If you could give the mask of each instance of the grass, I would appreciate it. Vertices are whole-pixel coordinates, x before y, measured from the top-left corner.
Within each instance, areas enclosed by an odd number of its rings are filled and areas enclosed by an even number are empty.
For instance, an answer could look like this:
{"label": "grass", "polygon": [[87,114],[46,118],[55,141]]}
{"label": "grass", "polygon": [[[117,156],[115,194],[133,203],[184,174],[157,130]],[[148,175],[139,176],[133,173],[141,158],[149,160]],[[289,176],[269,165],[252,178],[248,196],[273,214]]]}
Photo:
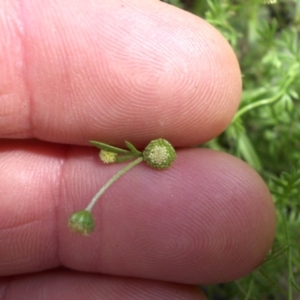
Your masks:
{"label": "grass", "polygon": [[263,265],[248,276],[237,281],[220,285],[210,286],[206,288],[209,299],[215,299],[217,294],[219,299],[244,299],[253,300],[300,299],[300,139],[300,103],[299,99],[300,87],[300,0],[273,1],[253,0],[244,1],[238,0],[168,0],[167,2],[189,11],[205,19],[219,30],[232,46],[239,60],[243,77],[243,92],[241,105],[231,124],[223,134],[206,144],[207,147],[224,151],[244,160],[260,173],[271,191],[277,212],[277,232],[273,246]]}

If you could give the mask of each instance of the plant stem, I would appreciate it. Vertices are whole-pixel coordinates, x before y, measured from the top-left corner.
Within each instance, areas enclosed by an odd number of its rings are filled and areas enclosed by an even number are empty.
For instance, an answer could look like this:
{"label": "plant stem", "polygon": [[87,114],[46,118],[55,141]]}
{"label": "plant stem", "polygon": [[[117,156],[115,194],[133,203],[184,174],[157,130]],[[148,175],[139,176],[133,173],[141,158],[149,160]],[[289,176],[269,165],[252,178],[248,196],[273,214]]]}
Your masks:
{"label": "plant stem", "polygon": [[289,78],[280,92],[274,96],[270,98],[264,99],[250,104],[240,109],[236,114],[233,119],[232,123],[242,116],[242,115],[251,110],[257,107],[265,105],[274,103],[275,102],[279,99],[285,94],[287,89],[291,84],[295,78],[296,77],[293,77]]}
{"label": "plant stem", "polygon": [[273,280],[266,272],[265,273],[261,267],[259,270],[259,273],[269,281],[271,281],[269,282],[279,290],[277,291],[280,291],[283,295],[288,296],[288,293],[279,285],[280,284],[275,281],[277,280]]}
{"label": "plant stem", "polygon": [[95,195],[92,199],[90,203],[86,208],[85,210],[90,212],[97,201],[102,195],[110,185],[111,185],[121,176],[129,170],[138,164],[143,161],[143,157],[140,157],[138,158],[127,165],[112,177]]}
{"label": "plant stem", "polygon": [[247,293],[244,300],[249,300],[251,296],[253,285],[254,281],[255,280],[251,279],[248,289]]}
{"label": "plant stem", "polygon": [[[294,279],[292,265],[292,246],[291,244],[288,248],[287,254],[288,270],[288,300],[293,300],[293,284],[292,284]],[[287,216],[285,215],[283,215],[283,223],[287,241],[290,241],[290,236],[288,227],[287,222]]]}

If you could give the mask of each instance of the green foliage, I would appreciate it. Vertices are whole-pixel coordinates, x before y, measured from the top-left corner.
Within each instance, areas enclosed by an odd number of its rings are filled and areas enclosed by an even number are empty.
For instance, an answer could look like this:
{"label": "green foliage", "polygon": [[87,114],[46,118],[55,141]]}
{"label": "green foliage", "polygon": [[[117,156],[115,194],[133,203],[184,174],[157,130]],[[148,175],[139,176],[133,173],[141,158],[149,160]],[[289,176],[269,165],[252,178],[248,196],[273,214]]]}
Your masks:
{"label": "green foliage", "polygon": [[277,1],[250,0],[246,1],[238,0],[201,0],[187,1],[182,0],[180,4],[193,13],[204,18],[221,32],[232,46],[239,60],[243,77],[243,93],[240,107],[228,129],[220,136],[206,144],[207,147],[228,152],[244,160],[256,169],[264,179],[272,193],[277,213],[277,230],[275,242],[263,265],[247,277],[237,281],[219,286],[210,286],[207,290],[210,299],[214,299],[214,295],[219,295],[225,299],[300,299],[293,296],[300,293],[300,174],[300,106],[299,96],[300,92],[300,0],[294,0],[279,1],[271,5],[265,4]]}
{"label": "green foliage", "polygon": [[165,3],[171,4],[180,8],[183,8],[183,6],[180,0],[162,0],[162,2],[167,2]]}

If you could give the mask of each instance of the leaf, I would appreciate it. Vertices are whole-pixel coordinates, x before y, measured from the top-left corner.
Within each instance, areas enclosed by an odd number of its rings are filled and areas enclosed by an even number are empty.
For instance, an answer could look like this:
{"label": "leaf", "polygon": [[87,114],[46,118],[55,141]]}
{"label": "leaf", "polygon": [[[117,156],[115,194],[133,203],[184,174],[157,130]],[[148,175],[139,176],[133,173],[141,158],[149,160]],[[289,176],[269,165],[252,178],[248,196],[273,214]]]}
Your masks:
{"label": "leaf", "polygon": [[299,99],[299,95],[295,90],[291,89],[289,91],[289,95],[295,99]]}
{"label": "leaf", "polygon": [[131,152],[137,155],[141,155],[143,153],[139,151],[130,143],[131,142],[125,141],[126,146],[131,150]]}
{"label": "leaf", "polygon": [[129,154],[120,156],[119,156],[116,161],[118,163],[124,162],[128,160],[130,160],[134,158],[137,158],[138,156],[132,153]]}
{"label": "leaf", "polygon": [[244,158],[252,167],[258,171],[260,171],[262,170],[262,166],[259,158],[251,142],[245,133],[241,133],[238,138],[237,143],[238,149],[241,154]]}
{"label": "leaf", "polygon": [[280,197],[284,196],[283,195],[283,193],[278,192],[272,189],[270,189],[270,191],[272,194],[272,195]]}
{"label": "leaf", "polygon": [[276,185],[281,187],[285,189],[287,185],[288,184],[281,179],[275,178],[276,177],[272,178],[272,180],[275,184],[276,182]]}
{"label": "leaf", "polygon": [[130,153],[130,151],[123,149],[112,146],[101,142],[90,140],[90,143],[94,146],[101,150],[107,151],[119,154],[126,154]]}

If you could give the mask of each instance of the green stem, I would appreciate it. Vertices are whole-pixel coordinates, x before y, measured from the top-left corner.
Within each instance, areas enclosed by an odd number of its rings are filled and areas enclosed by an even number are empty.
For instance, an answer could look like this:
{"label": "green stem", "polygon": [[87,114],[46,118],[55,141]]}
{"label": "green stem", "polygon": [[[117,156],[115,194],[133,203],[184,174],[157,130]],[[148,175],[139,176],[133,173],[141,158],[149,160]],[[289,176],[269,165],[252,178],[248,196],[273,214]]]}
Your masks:
{"label": "green stem", "polygon": [[[293,285],[292,283],[294,279],[292,263],[292,246],[291,244],[288,248],[287,254],[288,270],[288,300],[293,300]],[[283,223],[287,241],[290,241],[290,234],[288,228],[286,215],[283,215]]]}
{"label": "green stem", "polygon": [[243,295],[246,295],[246,293],[244,289],[241,285],[239,281],[235,281],[234,284],[235,282],[235,286],[236,284],[238,288]]}
{"label": "green stem", "polygon": [[257,107],[265,105],[270,104],[278,100],[278,98],[282,96],[283,94],[283,92],[280,92],[280,93],[273,97],[266,99],[261,100],[254,103],[252,103],[244,107],[238,111],[234,117],[233,122],[239,118],[244,114],[249,111]]}
{"label": "green stem", "polygon": [[242,116],[242,115],[251,110],[254,108],[265,105],[270,104],[277,101],[281,96],[285,94],[288,87],[293,81],[295,78],[296,77],[291,77],[285,84],[282,90],[276,95],[270,98],[264,99],[248,105],[239,110],[234,117],[232,123]]}
{"label": "green stem", "polygon": [[264,272],[262,268],[260,268],[259,271],[259,273],[269,281],[270,281],[270,283],[274,285],[283,295],[287,296],[289,294],[274,280],[265,272]]}
{"label": "green stem", "polygon": [[[248,289],[247,293],[244,300],[249,300],[251,296],[252,292],[252,289],[254,281],[255,280],[251,279]],[[251,299],[253,299],[252,297]]]}
{"label": "green stem", "polygon": [[116,163],[120,163],[125,162],[125,161],[130,160],[134,158],[141,157],[141,155],[137,155],[139,156],[135,155],[137,154],[131,153],[127,155],[118,156],[116,162]]}
{"label": "green stem", "polygon": [[85,210],[90,212],[97,201],[102,195],[110,185],[111,185],[121,176],[129,170],[138,164],[143,161],[143,157],[140,157],[138,158],[127,165],[112,177],[95,195],[92,199],[90,203],[86,208]]}

